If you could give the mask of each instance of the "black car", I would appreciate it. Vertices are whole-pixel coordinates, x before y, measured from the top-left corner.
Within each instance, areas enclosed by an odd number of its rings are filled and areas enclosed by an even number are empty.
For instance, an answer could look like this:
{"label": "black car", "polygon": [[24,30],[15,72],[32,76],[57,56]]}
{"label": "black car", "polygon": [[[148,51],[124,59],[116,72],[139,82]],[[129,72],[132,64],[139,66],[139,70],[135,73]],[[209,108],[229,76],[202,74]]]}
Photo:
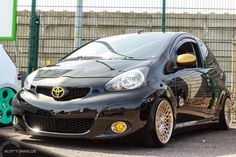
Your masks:
{"label": "black car", "polygon": [[96,139],[105,139],[123,137],[138,132],[142,132],[141,136],[142,142],[152,147],[162,146],[168,142],[174,130],[195,125],[214,123],[221,129],[228,129],[232,123],[232,104],[229,92],[225,86],[226,77],[209,48],[199,38],[187,33],[168,33],[150,32],[115,36],[97,39],[75,50],[64,58],[56,65],[42,68],[29,75],[25,82],[25,86],[17,95],[13,100],[13,124],[16,130],[20,132],[24,132],[36,136],[64,137]]}

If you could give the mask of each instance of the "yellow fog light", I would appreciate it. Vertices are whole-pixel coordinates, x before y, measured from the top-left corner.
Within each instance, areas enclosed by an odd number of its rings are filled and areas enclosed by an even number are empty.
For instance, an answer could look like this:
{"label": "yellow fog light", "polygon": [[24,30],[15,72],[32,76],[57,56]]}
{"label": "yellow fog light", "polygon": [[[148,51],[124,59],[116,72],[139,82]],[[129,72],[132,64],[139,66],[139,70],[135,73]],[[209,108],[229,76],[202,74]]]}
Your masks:
{"label": "yellow fog light", "polygon": [[15,116],[13,116],[13,123],[12,121],[13,125],[18,125],[19,121],[17,117]]}
{"label": "yellow fog light", "polygon": [[111,130],[116,133],[122,133],[126,131],[127,127],[126,123],[119,121],[120,122],[116,122],[111,125]]}

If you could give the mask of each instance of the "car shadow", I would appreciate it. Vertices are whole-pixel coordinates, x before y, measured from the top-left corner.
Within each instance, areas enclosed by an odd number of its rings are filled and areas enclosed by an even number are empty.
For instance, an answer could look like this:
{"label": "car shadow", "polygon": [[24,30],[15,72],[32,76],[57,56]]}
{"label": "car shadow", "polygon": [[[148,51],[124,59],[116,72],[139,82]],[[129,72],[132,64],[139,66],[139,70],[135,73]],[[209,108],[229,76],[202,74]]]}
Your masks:
{"label": "car shadow", "polygon": [[[194,156],[192,155],[201,156],[215,156],[232,155],[236,155],[236,129],[231,129],[227,131],[216,130],[209,128],[210,129],[198,130],[193,131],[186,133],[179,133],[174,135],[171,140],[169,144],[162,148],[146,148],[133,142],[134,141],[130,139],[108,140],[101,140],[93,141],[95,140],[75,139],[71,139],[49,138],[35,138],[31,137],[28,139],[22,139],[21,142],[35,146],[40,146],[56,148],[63,149],[69,149],[72,151],[76,151],[97,152],[101,153],[122,155],[149,156]],[[138,138],[143,138],[141,137],[135,137]]]}

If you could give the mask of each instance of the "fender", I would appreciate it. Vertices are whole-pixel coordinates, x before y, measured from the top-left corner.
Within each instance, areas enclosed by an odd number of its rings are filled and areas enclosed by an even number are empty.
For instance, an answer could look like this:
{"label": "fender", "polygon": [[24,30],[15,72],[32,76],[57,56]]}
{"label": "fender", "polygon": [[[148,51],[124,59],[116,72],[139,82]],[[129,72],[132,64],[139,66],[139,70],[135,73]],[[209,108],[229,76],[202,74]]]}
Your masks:
{"label": "fender", "polygon": [[11,89],[16,93],[20,90],[18,89],[17,88],[17,87],[11,84],[3,84],[5,85],[0,85],[0,89],[5,88],[10,88]]}
{"label": "fender", "polygon": [[174,115],[174,119],[176,120],[177,112],[177,101],[175,96],[172,90],[167,86],[163,86],[162,88],[157,90],[150,95],[149,96],[146,101],[146,103],[145,101],[141,107],[141,111],[140,116],[142,120],[147,120],[148,116],[150,112],[151,106],[157,102],[159,98],[164,98],[169,101],[172,106]]}
{"label": "fender", "polygon": [[227,90],[229,89],[224,88],[221,92],[221,93],[217,102],[216,107],[216,117],[219,117],[220,113],[223,108],[223,105],[226,99],[226,98],[230,98],[231,100],[231,95],[229,91]]}

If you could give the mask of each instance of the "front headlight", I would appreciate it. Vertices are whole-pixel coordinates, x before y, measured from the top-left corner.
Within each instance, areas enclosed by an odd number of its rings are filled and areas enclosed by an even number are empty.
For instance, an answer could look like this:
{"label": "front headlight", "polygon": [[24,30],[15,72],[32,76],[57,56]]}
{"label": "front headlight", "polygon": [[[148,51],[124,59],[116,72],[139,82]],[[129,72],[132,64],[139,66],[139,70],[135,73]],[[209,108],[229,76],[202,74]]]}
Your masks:
{"label": "front headlight", "polygon": [[30,90],[32,83],[38,72],[38,70],[37,70],[33,72],[25,79],[24,86],[25,89]]}
{"label": "front headlight", "polygon": [[129,90],[139,88],[146,84],[146,77],[148,73],[149,68],[147,67],[141,67],[143,68],[139,68],[128,71],[121,74],[117,76],[112,79],[107,83],[106,82],[105,89],[108,91],[118,91]]}

